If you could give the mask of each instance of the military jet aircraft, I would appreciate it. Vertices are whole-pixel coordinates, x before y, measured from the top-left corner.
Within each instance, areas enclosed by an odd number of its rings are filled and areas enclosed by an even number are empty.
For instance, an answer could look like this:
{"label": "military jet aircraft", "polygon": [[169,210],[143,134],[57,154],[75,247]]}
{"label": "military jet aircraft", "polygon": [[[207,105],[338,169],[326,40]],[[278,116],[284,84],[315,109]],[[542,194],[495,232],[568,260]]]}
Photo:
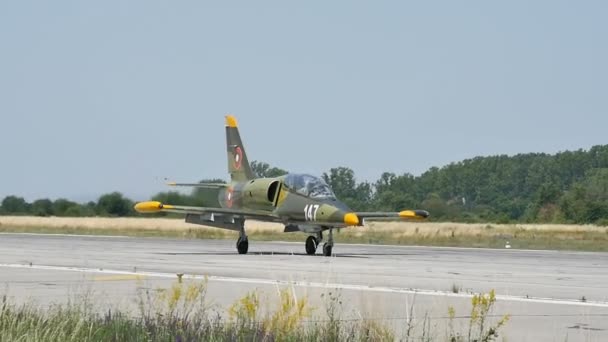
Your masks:
{"label": "military jet aircraft", "polygon": [[213,189],[219,193],[218,197],[219,207],[197,207],[173,205],[154,201],[140,202],[135,205],[135,210],[141,213],[171,212],[185,214],[185,222],[236,231],[240,233],[236,245],[239,254],[246,254],[249,246],[244,224],[247,219],[282,223],[285,227],[283,232],[303,232],[309,234],[305,244],[306,253],[312,255],[316,253],[317,246],[324,241],[323,233],[327,231],[327,240],[323,246],[323,256],[331,256],[334,243],[333,229],[355,226],[362,226],[366,219],[426,219],[430,214],[423,210],[406,210],[399,212],[357,212],[352,210],[335,196],[328,184],[320,178],[305,174],[292,174],[271,178],[256,178],[252,171],[238,130],[236,118],[229,114],[226,118],[226,137],[228,160],[228,168],[231,178],[231,183],[169,183],[174,186],[186,186]]}

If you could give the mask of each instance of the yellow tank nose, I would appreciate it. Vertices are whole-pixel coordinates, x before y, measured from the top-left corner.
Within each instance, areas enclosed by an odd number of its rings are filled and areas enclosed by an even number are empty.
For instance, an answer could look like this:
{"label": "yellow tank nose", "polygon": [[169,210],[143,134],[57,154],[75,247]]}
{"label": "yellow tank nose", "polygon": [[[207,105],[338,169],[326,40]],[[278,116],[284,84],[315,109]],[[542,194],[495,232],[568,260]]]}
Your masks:
{"label": "yellow tank nose", "polygon": [[158,212],[159,211],[163,208],[163,204],[161,202],[155,201],[149,201],[145,202],[140,202],[136,204],[134,208],[137,212],[144,213]]}
{"label": "yellow tank nose", "polygon": [[348,226],[355,226],[359,224],[359,220],[358,216],[354,213],[348,213],[344,215],[344,223]]}

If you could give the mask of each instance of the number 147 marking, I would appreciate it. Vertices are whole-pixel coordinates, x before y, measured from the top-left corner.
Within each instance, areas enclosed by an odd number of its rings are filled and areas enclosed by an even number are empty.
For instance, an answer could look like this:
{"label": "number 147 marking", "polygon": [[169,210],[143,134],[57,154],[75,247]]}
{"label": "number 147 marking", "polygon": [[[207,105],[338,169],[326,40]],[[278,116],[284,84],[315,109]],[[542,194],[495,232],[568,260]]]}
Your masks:
{"label": "number 147 marking", "polygon": [[309,204],[304,207],[305,220],[308,221],[316,221],[317,210],[319,209],[320,205],[316,204]]}

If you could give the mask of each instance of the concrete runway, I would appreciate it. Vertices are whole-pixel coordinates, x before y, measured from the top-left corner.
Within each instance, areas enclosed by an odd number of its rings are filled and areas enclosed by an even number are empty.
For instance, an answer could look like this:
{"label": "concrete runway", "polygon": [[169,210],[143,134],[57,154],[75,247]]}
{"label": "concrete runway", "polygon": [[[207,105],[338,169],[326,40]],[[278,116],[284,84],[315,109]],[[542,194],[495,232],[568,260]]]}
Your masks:
{"label": "concrete runway", "polygon": [[[42,304],[62,303],[84,292],[92,292],[99,306],[106,308],[118,306],[134,308],[136,295],[143,288],[169,287],[179,272],[193,278],[209,277],[209,299],[220,308],[225,308],[251,290],[262,291],[271,303],[278,287],[290,286],[299,295],[306,295],[322,315],[324,302],[320,294],[338,290],[342,299],[344,316],[376,319],[401,331],[404,327],[409,308],[413,302],[415,317],[421,320],[426,313],[430,316],[435,336],[440,340],[445,338],[448,306],[454,306],[457,316],[467,316],[470,311],[470,293],[496,290],[498,301],[494,313],[498,316],[508,314],[512,316],[501,335],[512,341],[608,341],[608,253],[563,252],[549,251],[355,245],[340,244],[338,235],[333,257],[306,256],[303,243],[261,242],[250,240],[250,254],[237,255],[234,241],[25,234],[0,234],[0,284],[6,284],[6,292],[17,302],[33,300]],[[456,320],[457,330],[466,332],[467,317]],[[457,293],[452,292],[453,286],[462,289]]]}

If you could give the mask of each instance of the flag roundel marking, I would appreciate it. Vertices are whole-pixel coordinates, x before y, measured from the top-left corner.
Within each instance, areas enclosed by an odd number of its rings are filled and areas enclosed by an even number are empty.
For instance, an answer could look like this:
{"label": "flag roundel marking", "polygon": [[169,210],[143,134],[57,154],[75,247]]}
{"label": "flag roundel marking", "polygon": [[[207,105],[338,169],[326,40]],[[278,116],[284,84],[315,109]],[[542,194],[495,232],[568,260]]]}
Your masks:
{"label": "flag roundel marking", "polygon": [[226,191],[226,206],[229,208],[231,208],[233,204],[233,189],[232,187],[228,187]]}
{"label": "flag roundel marking", "polygon": [[234,160],[234,166],[237,170],[241,168],[242,164],[243,154],[242,150],[238,145],[235,149]]}

